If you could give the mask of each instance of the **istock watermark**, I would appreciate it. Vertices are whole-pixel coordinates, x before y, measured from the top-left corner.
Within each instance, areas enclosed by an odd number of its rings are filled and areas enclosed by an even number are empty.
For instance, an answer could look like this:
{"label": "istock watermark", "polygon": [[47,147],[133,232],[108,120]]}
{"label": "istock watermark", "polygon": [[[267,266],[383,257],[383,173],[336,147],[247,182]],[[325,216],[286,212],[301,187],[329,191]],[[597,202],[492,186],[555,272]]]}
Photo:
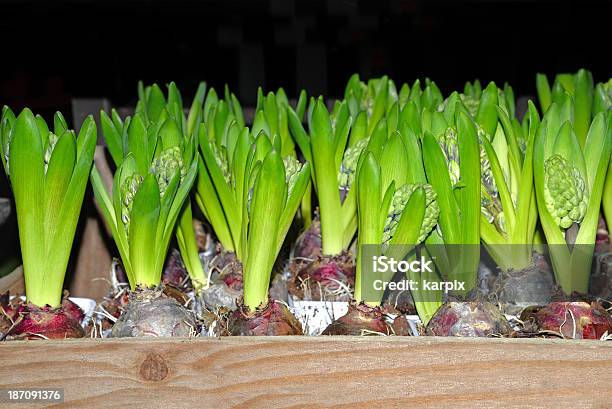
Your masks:
{"label": "istock watermark", "polygon": [[[575,244],[570,251],[566,244],[533,246],[528,244],[497,245],[463,244],[426,244],[416,246],[407,244],[381,245],[363,245],[359,247],[360,278],[358,282],[361,298],[368,302],[377,302],[394,299],[392,292],[410,291],[412,300],[428,302],[451,298],[460,299],[475,296],[492,296],[500,302],[519,306],[548,304],[555,290],[555,280],[572,276],[576,286],[603,293],[612,286],[607,259],[594,251],[594,245]],[[572,260],[564,264],[555,266],[554,260]]]}
{"label": "istock watermark", "polygon": [[371,283],[375,291],[384,291],[388,290],[393,291],[440,291],[446,294],[453,291],[465,291],[465,282],[456,280],[450,281],[433,281],[423,280],[419,281],[413,280],[385,281],[378,279]]}
{"label": "istock watermark", "polygon": [[429,258],[423,255],[415,259],[408,259],[396,260],[395,258],[383,255],[375,255],[371,257],[373,274],[380,273],[392,273],[394,278],[401,272],[403,276],[410,277],[426,273],[435,279],[420,278],[422,279],[413,279],[385,280],[381,278],[377,278],[372,281],[372,288],[376,291],[433,291],[442,292],[446,294],[453,291],[464,291],[466,282],[457,280],[447,281],[438,280],[435,274],[435,267],[433,258]]}
{"label": "istock watermark", "polygon": [[[370,245],[363,245],[360,249],[361,274],[360,287],[362,297],[365,301],[378,302],[387,294],[394,291],[409,291],[413,296],[417,294],[419,300],[428,301],[434,301],[444,295],[464,293],[469,290],[468,285],[467,274],[462,274],[462,260],[472,260],[472,265],[478,265],[480,249],[479,245],[462,248],[439,248],[419,246],[397,245],[390,246]],[[444,274],[450,270],[452,274]],[[440,266],[444,266],[442,273]]]}
{"label": "istock watermark", "polygon": [[417,260],[398,260],[385,256],[373,256],[372,261],[373,271],[383,273],[391,271],[392,272],[401,272],[405,273],[409,272],[434,272],[433,259],[426,259],[423,255]]}

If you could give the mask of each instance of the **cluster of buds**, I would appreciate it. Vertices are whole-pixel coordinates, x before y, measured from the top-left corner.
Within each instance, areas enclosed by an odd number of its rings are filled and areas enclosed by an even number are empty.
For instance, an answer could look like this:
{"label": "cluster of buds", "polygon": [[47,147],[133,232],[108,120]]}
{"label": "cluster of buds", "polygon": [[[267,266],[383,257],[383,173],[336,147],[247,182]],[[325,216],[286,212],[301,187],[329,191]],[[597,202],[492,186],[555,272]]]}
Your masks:
{"label": "cluster of buds", "polygon": [[183,162],[181,150],[178,146],[174,146],[165,150],[156,158],[154,160],[152,164],[151,171],[156,177],[161,197],[163,196],[175,172],[180,171],[180,180],[182,181],[186,174],[186,170]]}
{"label": "cluster of buds", "polygon": [[460,94],[460,98],[462,102],[465,106],[472,117],[476,117],[479,108],[480,100],[479,98],[471,95]]}
{"label": "cluster of buds", "polygon": [[548,210],[555,219],[555,222],[562,228],[566,229],[575,223],[580,223],[584,217],[587,206],[587,195],[585,182],[579,170],[560,155],[556,154],[547,159],[545,163],[545,182],[544,189],[546,205]]}
{"label": "cluster of buds", "polygon": [[354,180],[358,162],[360,155],[367,145],[369,140],[365,139],[362,139],[353,146],[347,149],[344,155],[338,176],[338,184],[341,191],[348,192]]}
{"label": "cluster of buds", "polygon": [[460,167],[457,135],[455,129],[449,126],[440,138],[440,144],[446,160],[452,185],[456,186],[459,181],[460,175]]}
{"label": "cluster of buds", "polygon": [[134,173],[126,178],[123,183],[121,187],[121,201],[122,205],[121,212],[121,218],[124,225],[126,231],[129,231],[130,217],[131,212],[134,199],[140,185],[144,179],[140,174]]}
{"label": "cluster of buds", "polygon": [[495,181],[491,167],[490,161],[486,153],[482,140],[484,138],[490,138],[481,127],[477,125],[478,136],[480,144],[481,186],[481,212],[489,223],[495,224],[498,231],[505,233],[505,220],[502,206],[500,201],[498,188]]}
{"label": "cluster of buds", "polygon": [[286,180],[288,191],[288,196],[290,195],[301,170],[303,169],[303,164],[299,161],[293,156],[286,156],[283,160],[285,171]]}
{"label": "cluster of buds", "polygon": [[227,183],[230,183],[231,177],[231,173],[229,168],[229,164],[227,159],[225,147],[212,143],[211,146],[214,156],[216,162],[222,172],[223,176]]}
{"label": "cluster of buds", "polygon": [[425,192],[425,213],[421,227],[417,244],[423,242],[436,225],[440,210],[437,201],[437,195],[430,184],[406,184],[397,189],[392,200],[385,224],[383,235],[383,243],[387,244],[393,236],[405,207],[413,193],[418,187],[422,187]]}

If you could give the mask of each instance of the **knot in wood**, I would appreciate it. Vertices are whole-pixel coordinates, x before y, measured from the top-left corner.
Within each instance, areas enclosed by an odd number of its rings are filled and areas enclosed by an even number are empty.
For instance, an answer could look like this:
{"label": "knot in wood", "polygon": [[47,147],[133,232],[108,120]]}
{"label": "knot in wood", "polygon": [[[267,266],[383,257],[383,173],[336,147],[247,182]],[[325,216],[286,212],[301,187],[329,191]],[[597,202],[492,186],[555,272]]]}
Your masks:
{"label": "knot in wood", "polygon": [[140,367],[140,375],[144,380],[151,381],[160,381],[166,378],[168,374],[168,367],[166,363],[164,358],[159,354],[155,353],[149,353],[143,362]]}

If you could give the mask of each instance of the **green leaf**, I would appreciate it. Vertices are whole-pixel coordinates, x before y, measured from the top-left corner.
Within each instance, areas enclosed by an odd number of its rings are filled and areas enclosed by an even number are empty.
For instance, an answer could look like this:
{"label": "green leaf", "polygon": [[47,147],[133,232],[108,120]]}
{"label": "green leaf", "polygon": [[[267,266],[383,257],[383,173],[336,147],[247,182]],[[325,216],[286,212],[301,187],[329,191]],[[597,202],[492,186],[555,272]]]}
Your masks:
{"label": "green leaf", "polygon": [[310,182],[310,165],[306,162],[296,178],[292,191],[288,195],[286,203],[285,203],[282,215],[278,222],[279,226],[277,241],[276,257],[281,249],[285,238],[293,220],[307,188]]}
{"label": "green leaf", "polygon": [[[43,208],[45,220],[45,232],[49,234],[49,238],[53,238],[58,222],[66,222],[59,219],[61,205],[66,199],[71,200],[75,198],[66,198],[65,195],[71,179],[76,160],[76,140],[74,134],[69,131],[63,134],[58,140],[53,151],[45,176],[44,191],[44,201]],[[54,241],[50,240],[45,243],[46,247],[45,251],[48,255],[48,251]],[[58,237],[58,241],[65,238]]]}
{"label": "green leaf", "polygon": [[426,198],[424,189],[422,187],[418,187],[411,195],[401,215],[393,236],[390,241],[390,246],[396,246],[406,245],[410,246],[419,244],[418,241],[422,224],[425,214],[425,200]]}
{"label": "green leaf", "polygon": [[538,95],[538,99],[540,102],[541,109],[544,114],[547,111],[552,102],[551,91],[549,83],[547,78],[545,74],[538,73],[536,76],[536,87]]}
{"label": "green leaf", "polygon": [[382,189],[385,191],[394,180],[397,186],[400,186],[408,182],[409,168],[407,157],[407,151],[400,134],[398,131],[394,131],[388,140],[383,149],[380,160],[382,173]]}
{"label": "green leaf", "polygon": [[9,151],[10,157],[10,178],[15,201],[22,257],[23,261],[26,292],[29,301],[41,306],[49,302],[54,306],[58,306],[62,294],[46,296],[44,286],[43,279],[45,272],[45,253],[46,237],[44,229],[44,207],[38,204],[44,203],[44,186],[43,147],[35,117],[30,110],[25,108],[17,118],[10,143]]}
{"label": "green leaf", "polygon": [[497,116],[498,94],[498,89],[495,84],[491,81],[482,94],[479,105],[478,112],[476,116],[476,120],[490,138],[494,136],[498,120]]}
{"label": "green leaf", "polygon": [[[599,113],[594,117],[588,132],[584,145],[584,161],[586,168],[587,184],[588,182],[589,190],[594,184],[595,178],[598,171],[602,166],[601,162],[605,160],[605,152],[606,146],[610,141],[610,121],[608,118],[608,125],[606,122],[606,113]],[[609,112],[607,115],[610,118]]]}
{"label": "green leaf", "polygon": [[311,139],[312,153],[317,192],[320,206],[323,253],[327,255],[333,255],[338,254],[343,250],[341,228],[339,224],[341,217],[341,207],[337,177],[337,172],[334,155],[336,146],[330,120],[329,113],[321,101],[317,101],[314,108],[312,118]]}
{"label": "green leaf", "polygon": [[217,193],[231,231],[233,240],[236,244],[240,235],[240,213],[242,209],[237,208],[236,200],[230,188],[227,183],[223,174],[216,161],[214,154],[210,145],[212,142],[207,140],[203,131],[204,127],[200,126],[200,148],[205,166]]}
{"label": "green leaf", "polygon": [[211,178],[202,159],[198,159],[198,173],[196,193],[196,202],[212,226],[217,238],[223,246],[226,251],[235,251],[235,247],[227,220],[223,210],[222,205],[215,189]]}
{"label": "green leaf", "polygon": [[193,100],[187,119],[187,134],[191,135],[197,130],[197,126],[201,120],[203,106],[204,100],[206,94],[207,84],[204,82],[200,82]]}
{"label": "green leaf", "polygon": [[204,110],[203,108],[204,113],[203,122],[207,122],[211,121],[211,112],[217,105],[219,100],[216,91],[212,87],[208,93],[205,100],[204,105]]}
{"label": "green leaf", "polygon": [[[59,111],[54,114],[54,129],[53,133],[56,135],[60,135],[64,133],[64,132],[68,130],[68,126],[66,121],[63,115]],[[46,124],[44,124],[44,127],[48,133],[48,130]],[[41,135],[41,137],[45,138],[47,136],[45,135]]]}
{"label": "green leaf", "polygon": [[97,169],[94,167],[91,172],[91,181],[96,201],[98,204],[105,221],[111,232],[119,252],[129,283],[135,283],[129,257],[129,249],[126,236],[121,234],[120,231],[124,232],[123,225],[119,225],[116,219],[113,204],[106,190],[105,186]]}
{"label": "green leaf", "polygon": [[283,162],[279,154],[272,150],[266,157],[263,162],[254,186],[253,197],[251,205],[248,244],[248,254],[246,263],[244,267],[244,303],[252,312],[261,305],[266,305],[268,297],[268,289],[273,265],[276,257],[275,252],[277,247],[275,241],[269,238],[278,236],[278,221],[281,216],[287,192]]}
{"label": "green leaf", "polygon": [[128,151],[132,153],[137,167],[138,172],[142,175],[146,174],[150,165],[150,159],[148,154],[149,150],[149,140],[147,135],[147,131],[142,118],[138,113],[131,121],[128,130],[128,145],[129,149]]}
{"label": "green leaf", "polygon": [[146,112],[147,118],[150,122],[157,123],[162,113],[165,109],[166,105],[164,94],[157,84],[153,84],[150,88],[150,92],[146,101]]}
{"label": "green leaf", "polygon": [[[51,286],[53,282],[56,286],[54,292],[60,298],[63,283],[72,245],[87,184],[93,161],[97,137],[97,129],[93,117],[88,116],[83,123],[76,141],[76,162],[71,170],[72,176],[62,201],[53,206],[58,213],[55,230],[47,233],[51,236],[53,241],[48,248],[47,257],[47,274],[45,278],[45,285]],[[66,170],[71,166],[66,166]]]}
{"label": "green leaf", "polygon": [[459,190],[462,233],[462,244],[478,244],[480,240],[479,235],[480,205],[480,189],[481,185],[480,180],[480,154],[478,140],[475,127],[470,117],[466,113],[460,112],[457,118],[457,124],[458,140],[460,163],[460,177],[461,181],[465,186]]}
{"label": "green leaf", "polygon": [[158,134],[162,142],[161,149],[164,150],[172,147],[179,146],[182,144],[184,137],[176,121],[172,118],[168,118],[162,124]]}
{"label": "green leaf", "polygon": [[362,264],[361,260],[361,256],[363,245],[370,244],[381,244],[383,235],[384,221],[381,216],[380,206],[382,199],[382,183],[380,167],[375,157],[371,152],[367,152],[358,171],[357,198],[357,209],[359,230],[358,237],[358,252],[356,265],[357,269],[355,284],[355,299],[361,301],[361,268]]}
{"label": "green leaf", "polygon": [[242,128],[245,126],[245,122],[242,108],[236,96],[232,93],[231,96],[231,102],[232,110],[234,114],[234,117],[240,128]]}
{"label": "green leaf", "polygon": [[123,159],[124,154],[123,152],[122,129],[118,130],[109,116],[104,111],[100,111],[100,121],[104,138],[108,149],[116,166],[120,165]]}
{"label": "green leaf", "polygon": [[291,107],[287,107],[288,120],[289,128],[294,139],[298,145],[301,151],[305,158],[308,162],[312,163],[312,155],[309,137],[306,133],[302,124],[300,117]]}
{"label": "green leaf", "polygon": [[307,95],[305,90],[301,90],[296,106],[295,112],[296,112],[298,119],[302,120],[303,119],[306,108],[307,100]]}
{"label": "green leaf", "polygon": [[152,287],[158,285],[161,279],[161,270],[156,271],[155,261],[155,257],[151,257],[151,249],[159,249],[160,243],[156,243],[156,232],[160,210],[160,195],[158,185],[153,174],[148,174],[140,186],[135,196],[132,209],[129,236],[129,255],[137,284],[146,287]]}
{"label": "green leaf", "polygon": [[425,133],[423,141],[423,155],[425,168],[428,180],[436,193],[438,202],[440,208],[439,223],[445,243],[452,244],[457,244],[461,243],[461,235],[459,215],[459,209],[454,194],[444,155],[437,141],[433,135],[429,133]]}

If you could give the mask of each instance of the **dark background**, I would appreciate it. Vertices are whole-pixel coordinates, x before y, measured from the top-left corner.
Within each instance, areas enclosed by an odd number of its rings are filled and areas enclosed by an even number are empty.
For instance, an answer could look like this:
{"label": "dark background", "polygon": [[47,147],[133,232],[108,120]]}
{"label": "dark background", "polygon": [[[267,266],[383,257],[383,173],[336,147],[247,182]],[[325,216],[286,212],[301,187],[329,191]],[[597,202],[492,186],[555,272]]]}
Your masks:
{"label": "dark background", "polygon": [[[347,78],[356,71],[364,78],[388,73],[398,84],[427,76],[436,81],[444,94],[461,87],[466,80],[509,82],[517,95],[533,95],[535,72],[551,74],[561,71],[574,71],[581,67],[589,68],[599,82],[612,76],[610,60],[612,1],[562,1],[558,0],[488,1],[445,0],[301,1],[296,0],[200,1],[88,0],[52,1],[11,0],[0,2],[0,105],[7,104],[17,111],[26,106],[48,118],[59,109],[71,120],[71,97],[108,97],[116,105],[128,105],[135,101],[137,80],[144,79],[146,83],[176,81],[186,98],[191,98],[198,81],[204,80],[218,89],[227,83],[245,105],[254,104],[258,84],[268,91],[282,85],[291,98],[303,87],[311,94],[324,94],[331,97],[342,96]],[[0,229],[0,261],[18,247],[14,220]],[[0,178],[0,196],[10,195],[3,174]]]}

